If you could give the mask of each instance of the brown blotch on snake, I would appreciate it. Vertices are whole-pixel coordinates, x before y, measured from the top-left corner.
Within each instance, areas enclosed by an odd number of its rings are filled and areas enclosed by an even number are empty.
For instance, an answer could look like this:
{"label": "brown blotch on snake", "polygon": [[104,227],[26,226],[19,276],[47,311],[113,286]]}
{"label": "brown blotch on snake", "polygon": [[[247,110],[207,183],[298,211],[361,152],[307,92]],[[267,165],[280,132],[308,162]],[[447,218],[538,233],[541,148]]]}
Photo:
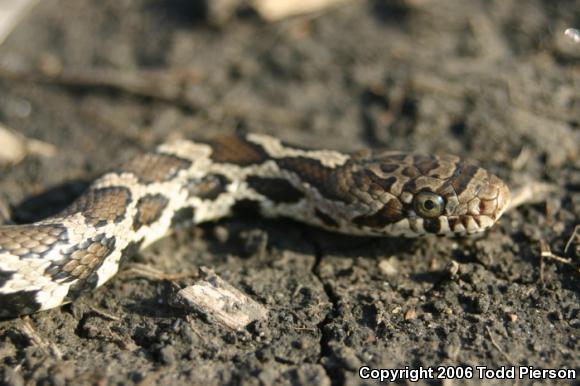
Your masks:
{"label": "brown blotch on snake", "polygon": [[106,257],[114,251],[116,242],[115,237],[109,237],[102,234],[90,238],[63,253],[63,258],[59,261],[54,262],[46,269],[45,274],[50,276],[53,280],[67,282],[73,281],[77,279],[82,280],[86,279],[89,275],[98,269],[104,261]]}
{"label": "brown blotch on snake", "polygon": [[149,194],[140,198],[136,206],[137,212],[134,218],[133,224],[133,228],[135,231],[139,229],[143,226],[146,226],[151,224],[158,220],[161,216],[169,201],[167,198],[160,194]]}
{"label": "brown blotch on snake", "polygon": [[178,172],[191,166],[191,161],[183,159],[174,155],[167,154],[156,152],[149,152],[138,156],[123,165],[118,171],[131,173],[144,183],[150,183],[171,180]]}
{"label": "brown blotch on snake", "polygon": [[172,217],[171,222],[171,228],[177,228],[192,223],[195,215],[195,208],[191,207],[184,207],[177,210]]}
{"label": "brown blotch on snake", "polygon": [[243,199],[238,201],[233,205],[231,210],[232,214],[242,216],[248,216],[261,213],[261,209],[260,202],[255,200],[249,199]]}
{"label": "brown blotch on snake", "polygon": [[294,203],[299,201],[305,197],[303,192],[294,187],[291,183],[284,179],[280,178],[268,178],[256,176],[249,176],[246,180],[249,187],[250,187],[260,194],[266,197],[275,203]]}
{"label": "brown blotch on snake", "polygon": [[131,193],[126,187],[107,187],[105,188],[91,189],[80,197],[69,207],[58,216],[63,217],[72,215],[76,213],[80,213],[84,216],[87,223],[97,227],[105,225],[112,222],[116,223],[123,220],[128,203],[131,201]]}
{"label": "brown blotch on snake", "polygon": [[227,163],[231,163],[244,166],[247,166],[260,163],[266,160],[268,156],[262,147],[254,143],[251,143],[241,136],[235,135],[223,135],[209,141],[208,142],[212,148],[211,158],[214,162]]}
{"label": "brown blotch on snake", "polygon": [[344,165],[333,168],[324,166],[319,160],[305,157],[285,157],[275,160],[280,168],[294,173],[302,180],[314,187],[325,197],[332,200],[350,203],[353,199],[349,192],[349,188],[352,184],[352,176]]}
{"label": "brown blotch on snake", "polygon": [[196,197],[207,200],[214,200],[221,194],[227,192],[227,187],[231,182],[227,177],[221,174],[213,173],[207,175],[200,179],[199,178],[189,179],[187,182],[187,189],[189,197]]}

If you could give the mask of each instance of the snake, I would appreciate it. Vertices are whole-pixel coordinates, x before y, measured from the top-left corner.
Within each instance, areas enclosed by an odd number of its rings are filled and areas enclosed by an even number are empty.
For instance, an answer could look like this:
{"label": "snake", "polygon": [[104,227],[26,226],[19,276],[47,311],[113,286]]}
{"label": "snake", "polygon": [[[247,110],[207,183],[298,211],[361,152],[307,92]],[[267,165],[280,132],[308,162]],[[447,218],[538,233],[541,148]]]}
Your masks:
{"label": "snake", "polygon": [[397,237],[414,237],[431,234],[441,236],[465,236],[485,231],[497,221],[508,206],[510,195],[507,185],[498,177],[473,163],[452,155],[437,155],[370,149],[347,153],[331,150],[315,150],[290,145],[274,137],[262,134],[223,134],[206,140],[196,141],[181,139],[172,141],[140,154],[96,179],[82,194],[60,213],[34,223],[0,226],[0,318],[11,318],[57,307],[101,286],[117,273],[124,260],[166,235],[185,221],[198,224],[248,212],[268,217],[287,217],[314,226],[349,235]]}

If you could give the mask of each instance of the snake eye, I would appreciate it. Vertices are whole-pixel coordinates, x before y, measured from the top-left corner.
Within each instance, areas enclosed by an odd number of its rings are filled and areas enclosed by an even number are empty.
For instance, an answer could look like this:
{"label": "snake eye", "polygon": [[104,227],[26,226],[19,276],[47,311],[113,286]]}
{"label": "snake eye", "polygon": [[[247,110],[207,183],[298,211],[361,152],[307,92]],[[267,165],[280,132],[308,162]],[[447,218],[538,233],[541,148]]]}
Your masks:
{"label": "snake eye", "polygon": [[424,191],[418,193],[415,197],[414,202],[414,206],[415,210],[421,217],[428,218],[432,218],[437,217],[443,212],[445,205],[444,199],[440,196],[436,194],[431,192]]}

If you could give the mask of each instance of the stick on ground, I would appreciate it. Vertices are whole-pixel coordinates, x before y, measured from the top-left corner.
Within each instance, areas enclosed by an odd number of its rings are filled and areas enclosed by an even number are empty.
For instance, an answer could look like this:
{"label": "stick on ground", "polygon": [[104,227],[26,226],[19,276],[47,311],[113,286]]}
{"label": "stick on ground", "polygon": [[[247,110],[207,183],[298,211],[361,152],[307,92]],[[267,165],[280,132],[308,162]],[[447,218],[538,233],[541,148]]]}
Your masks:
{"label": "stick on ground", "polygon": [[200,269],[205,276],[203,280],[193,285],[180,290],[176,295],[175,304],[183,308],[194,310],[221,324],[226,327],[235,330],[242,330],[249,324],[254,321],[264,319],[267,315],[267,309],[216,275],[212,270],[205,268]]}

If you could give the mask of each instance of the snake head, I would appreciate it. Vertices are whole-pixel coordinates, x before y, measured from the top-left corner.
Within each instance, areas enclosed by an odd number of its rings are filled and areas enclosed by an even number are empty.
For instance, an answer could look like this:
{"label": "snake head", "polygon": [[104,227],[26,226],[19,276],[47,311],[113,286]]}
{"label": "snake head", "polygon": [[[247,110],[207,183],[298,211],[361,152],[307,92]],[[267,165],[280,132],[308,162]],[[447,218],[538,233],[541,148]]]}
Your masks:
{"label": "snake head", "polygon": [[413,198],[412,207],[417,223],[422,221],[424,229],[428,232],[444,235],[461,235],[479,233],[491,227],[500,217],[506,209],[510,200],[510,191],[506,184],[500,179],[486,170],[465,161],[454,162],[455,172],[448,178],[442,180],[442,184],[438,189],[417,191]]}
{"label": "snake head", "polygon": [[376,154],[363,162],[365,179],[357,185],[357,190],[366,189],[370,191],[377,186],[384,187],[385,194],[371,194],[383,203],[380,207],[353,219],[354,223],[370,233],[388,235],[398,235],[413,237],[431,233],[439,235],[462,235],[478,233],[490,228],[500,217],[507,207],[510,199],[509,189],[503,181],[483,168],[454,156],[439,156],[387,152]]}

